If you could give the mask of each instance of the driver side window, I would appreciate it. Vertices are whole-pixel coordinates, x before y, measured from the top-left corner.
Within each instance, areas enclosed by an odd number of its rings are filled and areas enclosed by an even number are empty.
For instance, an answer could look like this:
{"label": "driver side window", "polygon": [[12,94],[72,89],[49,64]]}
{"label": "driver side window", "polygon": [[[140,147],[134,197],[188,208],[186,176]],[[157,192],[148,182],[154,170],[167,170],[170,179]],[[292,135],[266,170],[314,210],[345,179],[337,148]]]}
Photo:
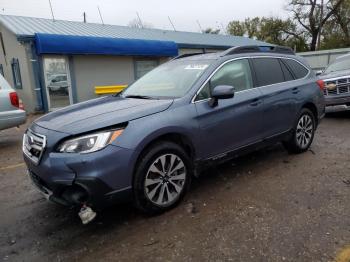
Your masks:
{"label": "driver side window", "polygon": [[228,63],[221,67],[212,77],[203,88],[197,96],[195,101],[197,101],[205,99],[210,98],[211,94],[211,90],[215,87],[219,85],[227,85],[235,87],[235,92],[237,92],[249,89],[253,87],[253,84],[250,67],[248,59],[239,59],[241,60],[236,60]]}

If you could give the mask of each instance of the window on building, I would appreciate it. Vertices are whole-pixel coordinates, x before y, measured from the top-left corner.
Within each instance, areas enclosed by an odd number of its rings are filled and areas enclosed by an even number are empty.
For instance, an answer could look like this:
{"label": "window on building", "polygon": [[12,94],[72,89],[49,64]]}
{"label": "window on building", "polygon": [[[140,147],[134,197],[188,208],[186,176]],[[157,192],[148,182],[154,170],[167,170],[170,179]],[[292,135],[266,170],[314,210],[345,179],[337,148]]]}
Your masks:
{"label": "window on building", "polygon": [[0,73],[3,77],[4,75],[4,73],[3,66],[4,65],[0,64]]}
{"label": "window on building", "polygon": [[135,63],[135,78],[138,79],[142,77],[144,75],[155,68],[159,65],[159,61],[157,60],[136,60]]}
{"label": "window on building", "polygon": [[254,67],[256,74],[258,85],[259,86],[263,86],[284,82],[284,75],[281,68],[279,61],[275,58],[255,58],[254,60],[253,58]]}
{"label": "window on building", "polygon": [[22,82],[21,78],[20,69],[19,60],[15,58],[13,58],[11,63],[12,71],[13,75],[14,87],[18,89],[22,89]]}

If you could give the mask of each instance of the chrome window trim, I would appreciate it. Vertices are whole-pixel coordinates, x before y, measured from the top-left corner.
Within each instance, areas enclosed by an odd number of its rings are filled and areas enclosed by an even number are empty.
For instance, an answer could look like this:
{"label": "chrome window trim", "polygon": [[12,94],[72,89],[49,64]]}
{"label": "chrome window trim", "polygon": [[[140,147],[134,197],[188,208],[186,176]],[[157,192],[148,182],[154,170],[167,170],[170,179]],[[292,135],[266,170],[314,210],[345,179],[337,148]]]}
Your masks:
{"label": "chrome window trim", "polygon": [[300,78],[282,82],[261,86],[255,87],[248,89],[236,92],[237,93],[248,91],[255,88],[262,89],[260,88],[269,87],[278,84],[284,83],[288,83],[294,81],[302,80],[308,78],[311,72],[311,70],[297,60],[293,58],[281,56],[249,56],[245,57],[241,57],[230,59],[226,61],[225,61],[216,68],[209,76],[197,91],[194,95],[191,100],[191,103],[196,103],[198,102],[210,100],[210,98],[207,98],[196,101],[195,100],[198,95],[204,87],[218,70],[226,64],[230,62],[243,59],[258,58],[268,58],[285,59],[289,59],[294,61],[298,63],[304,67],[309,72],[302,78]]}

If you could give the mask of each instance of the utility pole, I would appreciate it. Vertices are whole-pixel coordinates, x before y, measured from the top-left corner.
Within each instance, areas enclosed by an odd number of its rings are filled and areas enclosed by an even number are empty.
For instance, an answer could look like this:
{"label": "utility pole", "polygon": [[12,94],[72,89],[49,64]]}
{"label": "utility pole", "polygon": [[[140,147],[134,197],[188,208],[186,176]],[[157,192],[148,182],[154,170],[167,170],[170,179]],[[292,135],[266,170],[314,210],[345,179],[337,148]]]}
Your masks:
{"label": "utility pole", "polygon": [[55,19],[52,6],[51,1],[52,0],[49,0],[50,10],[51,10],[52,20],[55,21]]}
{"label": "utility pole", "polygon": [[83,20],[85,24],[86,22],[86,14],[87,13],[83,12]]}

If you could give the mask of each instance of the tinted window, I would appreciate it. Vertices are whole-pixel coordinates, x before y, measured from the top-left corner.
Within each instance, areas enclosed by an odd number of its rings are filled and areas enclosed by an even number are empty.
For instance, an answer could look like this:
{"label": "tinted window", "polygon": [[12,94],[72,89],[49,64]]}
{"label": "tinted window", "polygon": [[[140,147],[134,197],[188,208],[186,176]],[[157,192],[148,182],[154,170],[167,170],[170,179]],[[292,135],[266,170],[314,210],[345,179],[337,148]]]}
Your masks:
{"label": "tinted window", "polygon": [[258,86],[262,86],[269,85],[277,83],[284,82],[284,76],[279,62],[278,59],[274,58],[255,58],[254,60],[253,58],[254,67],[256,74],[258,85]]}
{"label": "tinted window", "polygon": [[281,61],[280,60],[280,64],[284,75],[285,81],[289,81],[294,79],[293,75],[292,74],[285,64]]}
{"label": "tinted window", "polygon": [[303,66],[299,63],[291,59],[283,59],[292,71],[297,79],[303,78],[304,77],[308,74],[308,70]]}
{"label": "tinted window", "polygon": [[195,100],[200,100],[205,99],[210,97],[210,90],[215,87],[221,85],[228,85],[234,87],[236,92],[248,89],[253,87],[252,80],[251,72],[248,60],[246,59],[242,59],[227,63],[223,66],[215,73],[207,84],[203,88]]}

